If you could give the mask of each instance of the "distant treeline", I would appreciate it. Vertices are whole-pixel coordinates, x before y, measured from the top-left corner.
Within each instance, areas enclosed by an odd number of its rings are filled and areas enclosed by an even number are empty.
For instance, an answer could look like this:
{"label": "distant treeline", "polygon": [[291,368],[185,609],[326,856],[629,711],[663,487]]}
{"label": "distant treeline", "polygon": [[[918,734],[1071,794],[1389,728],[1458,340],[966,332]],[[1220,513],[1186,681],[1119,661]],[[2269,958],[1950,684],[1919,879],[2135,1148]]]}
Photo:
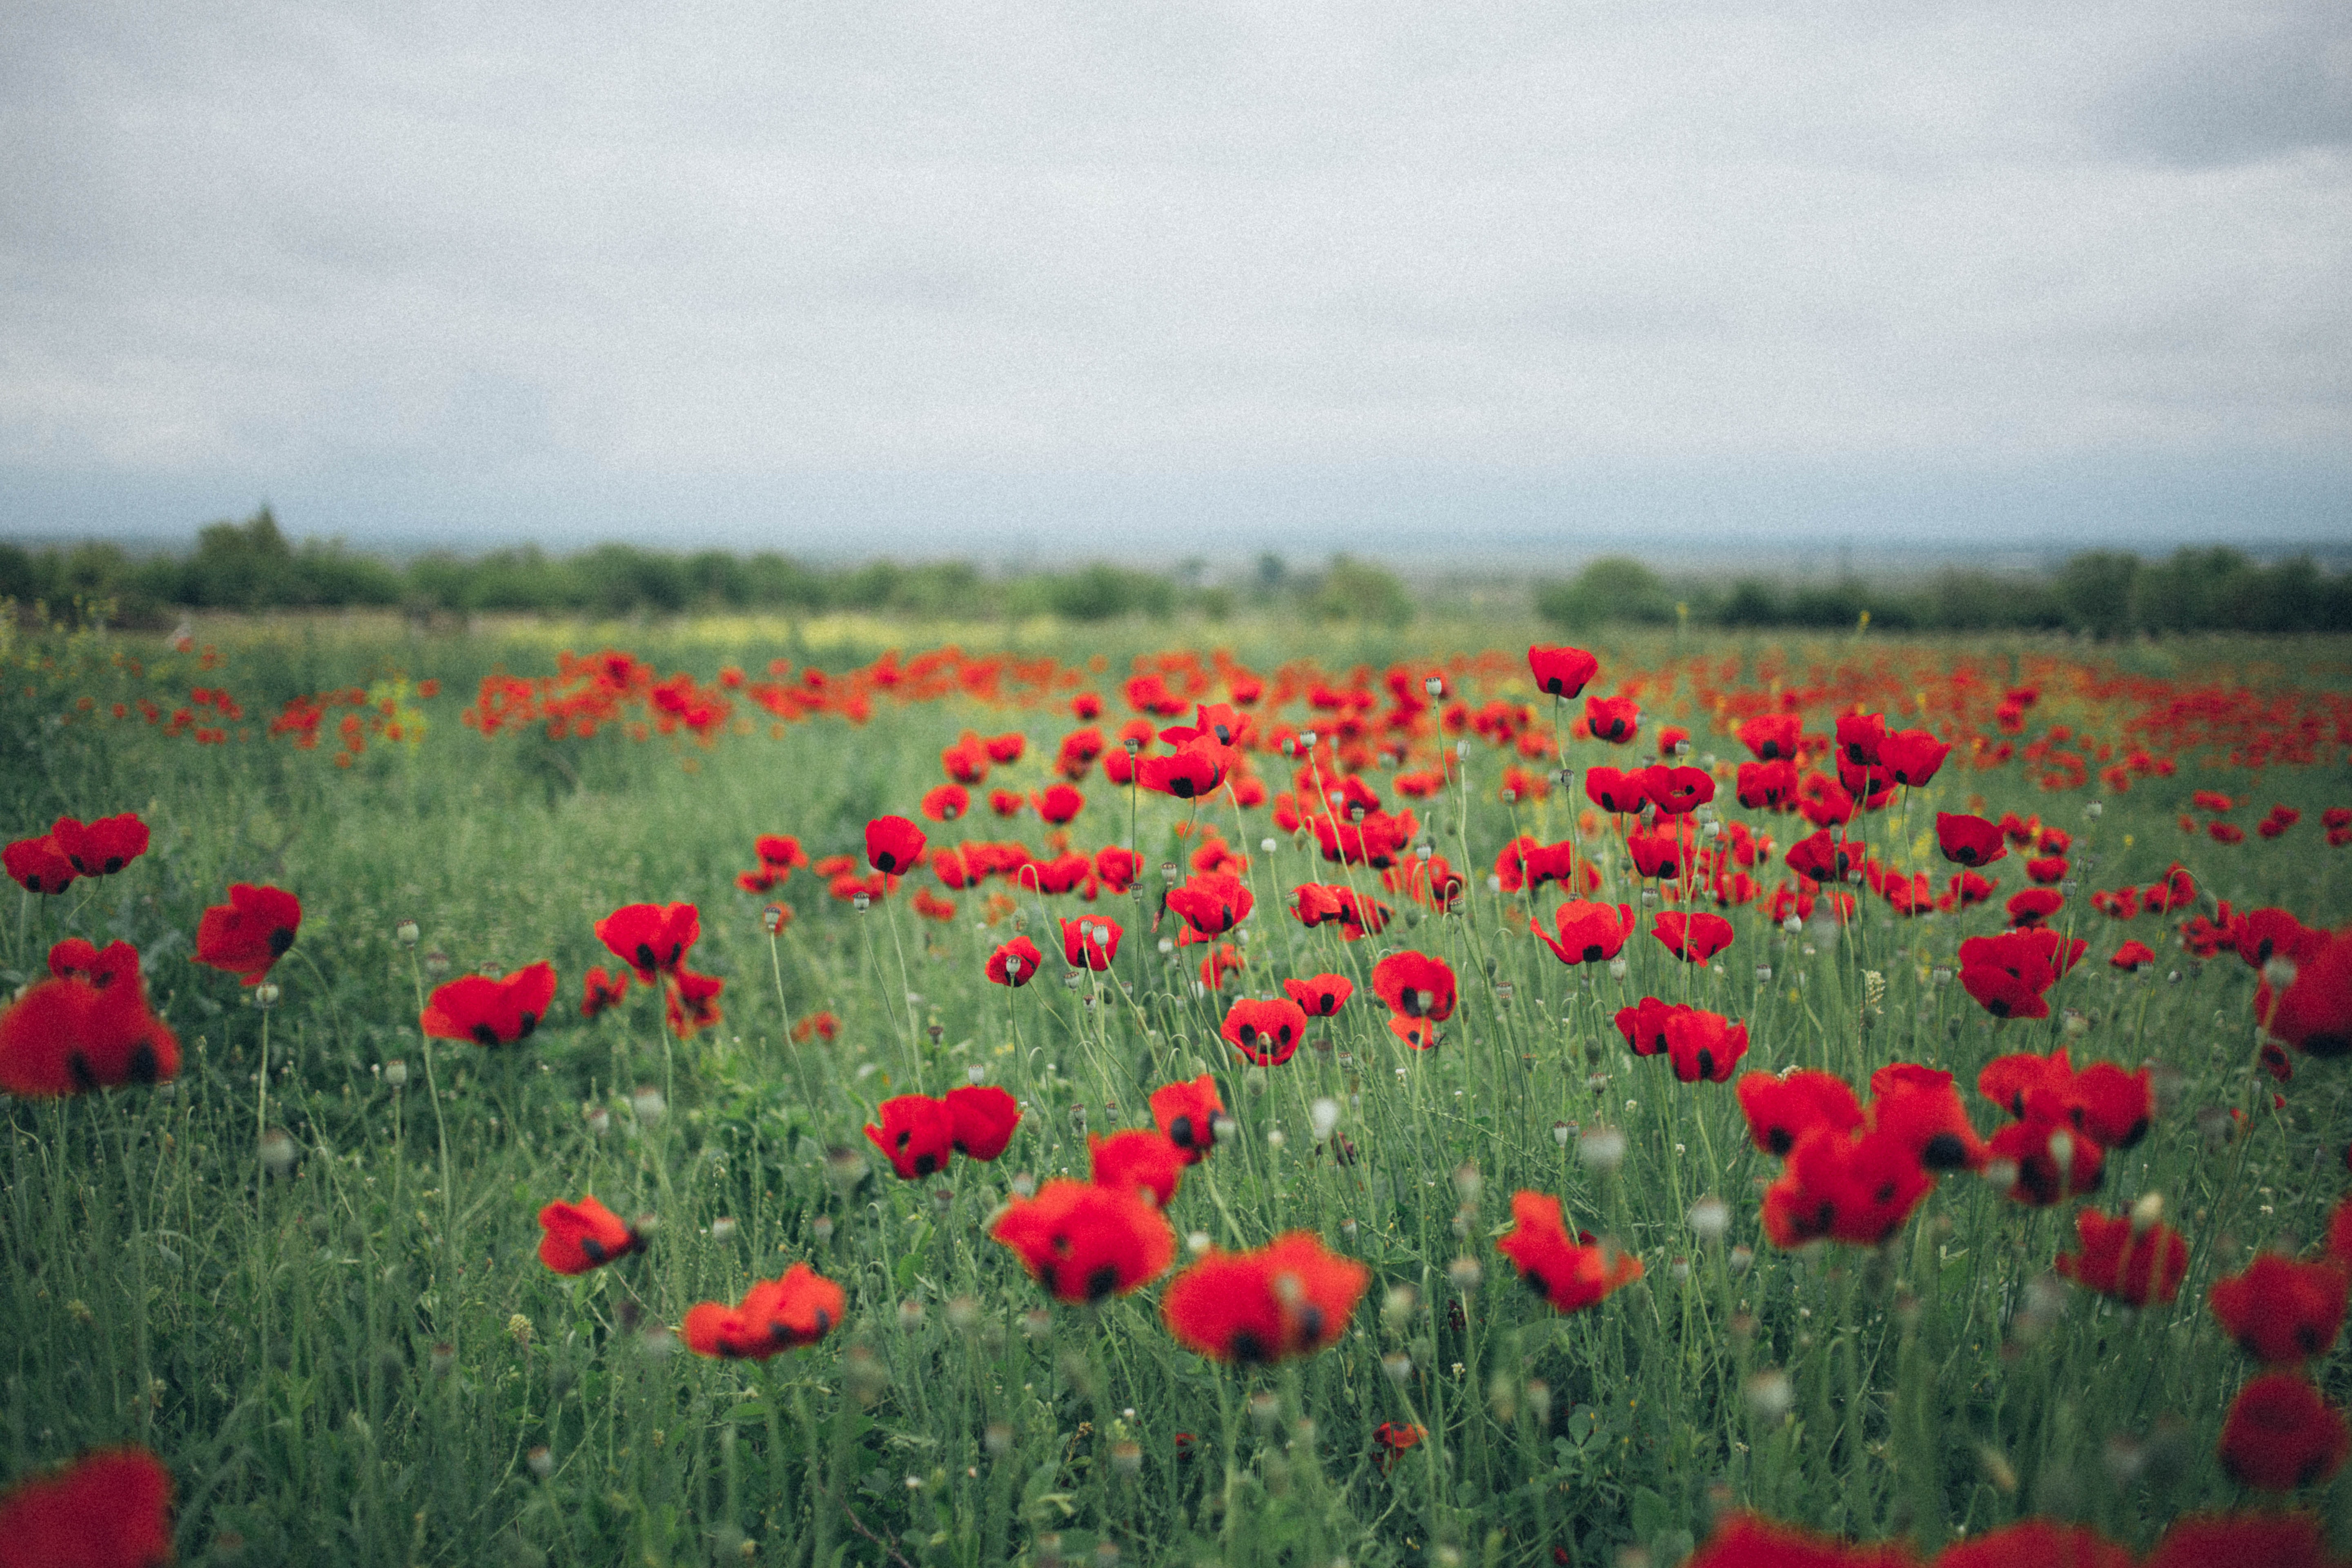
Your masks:
{"label": "distant treeline", "polygon": [[[994,576],[963,562],[820,567],[778,552],[668,552],[614,543],[559,556],[528,546],[467,557],[436,552],[399,563],[322,540],[289,541],[267,508],[248,521],[207,525],[189,553],[138,556],[106,542],[33,550],[0,542],[0,595],[59,616],[155,625],[185,611],[375,606],[423,616],[497,612],[634,616],[735,610],[798,613],[856,611],[966,618],[1051,615],[1076,621],[1166,616],[1182,610],[1218,618],[1250,607],[1392,626],[1413,618],[1414,598],[1391,573],[1341,554],[1316,572],[1297,572],[1270,553],[1240,579],[1211,579],[1200,562],[1167,574],[1101,564]],[[2229,548],[2204,548],[2150,562],[2120,551],[2077,553],[2048,576],[1957,569],[1906,584],[1847,579],[1796,585],[1761,578],[1672,581],[1628,557],[1598,559],[1571,579],[1536,582],[1532,607],[1541,618],[1569,632],[1613,624],[1833,629],[1868,624],[1889,630],[2061,629],[2101,636],[2207,630],[2280,632],[2352,631],[2352,574],[2327,574],[2305,557],[2264,566]]]}

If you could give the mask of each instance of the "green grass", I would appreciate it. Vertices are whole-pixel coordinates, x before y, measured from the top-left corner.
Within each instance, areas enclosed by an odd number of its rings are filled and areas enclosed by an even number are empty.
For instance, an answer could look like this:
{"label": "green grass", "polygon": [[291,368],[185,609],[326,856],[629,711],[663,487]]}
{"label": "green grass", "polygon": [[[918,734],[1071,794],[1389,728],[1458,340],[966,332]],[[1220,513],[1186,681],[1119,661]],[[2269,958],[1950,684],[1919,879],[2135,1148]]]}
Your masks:
{"label": "green grass", "polygon": [[[2025,1212],[1969,1176],[1948,1177],[1885,1249],[1779,1253],[1757,1231],[1758,1188],[1778,1167],[1750,1147],[1729,1085],[1686,1085],[1625,1050],[1610,1016],[1646,993],[1694,1000],[1748,1023],[1751,1067],[1823,1066],[1857,1082],[1895,1058],[1974,1074],[1992,1056],[2057,1044],[2063,1022],[1998,1025],[1934,970],[1998,910],[1896,924],[1874,899],[1848,930],[1785,934],[1743,910],[1734,949],[1701,972],[1637,936],[1624,978],[1565,968],[1507,920],[1484,875],[1516,826],[1552,840],[1573,827],[1560,803],[1506,807],[1495,793],[1507,754],[1475,747],[1467,788],[1423,805],[1439,850],[1473,876],[1465,906],[1351,947],[1283,916],[1281,889],[1339,876],[1255,813],[1203,812],[1253,863],[1247,992],[1415,946],[1454,964],[1465,1000],[1436,1053],[1402,1050],[1368,991],[1286,1067],[1249,1070],[1215,1038],[1222,1006],[1192,993],[1196,951],[1156,952],[1147,903],[1105,902],[1129,932],[1111,985],[989,987],[980,963],[1011,926],[919,922],[896,900],[860,916],[795,876],[797,920],[773,945],[732,879],[762,831],[845,852],[870,815],[911,809],[961,728],[1029,731],[1020,781],[1041,784],[1066,712],[887,703],[863,730],[824,718],[713,746],[475,735],[455,711],[488,668],[551,669],[551,633],[432,640],[310,626],[219,635],[220,668],[89,633],[22,635],[7,646],[0,784],[11,838],[60,816],[142,810],[155,845],[125,874],[10,913],[4,951],[16,984],[68,932],[132,941],[187,1057],[176,1085],[54,1102],[2,1101],[0,1467],[10,1479],[101,1442],[146,1442],[176,1474],[181,1555],[200,1563],[1616,1563],[1628,1545],[1671,1563],[1726,1505],[1929,1546],[2041,1510],[2146,1544],[2175,1513],[2238,1500],[2211,1453],[2223,1408],[2250,1370],[2202,1302],[2254,1247],[2311,1243],[2345,1184],[2343,1068],[2303,1059],[2279,1109],[2253,1063],[2251,969],[2184,960],[2147,917],[2123,929],[2088,911],[2086,893],[2189,862],[2209,895],[2342,924],[2347,877],[2316,817],[2347,793],[2340,761],[2250,776],[2196,755],[2085,816],[2093,790],[2046,795],[2016,768],[1948,773],[1872,842],[1917,865],[1923,825],[1971,793],[2074,831],[2089,959],[2053,996],[2082,1016],[2075,1056],[2174,1068],[2154,1135],[2110,1162],[2101,1207],[2158,1191],[2194,1249],[2179,1302],[2136,1314],[2046,1280],[2073,1210]],[[1156,1289],[1091,1311],[1053,1306],[983,1229],[1016,1173],[1086,1174],[1086,1134],[1144,1122],[1151,1087],[1213,1069],[1240,1132],[1186,1180],[1171,1218],[1233,1247],[1304,1226],[1372,1267],[1375,1283],[1337,1349],[1270,1373],[1225,1370],[1183,1352],[1159,1323]],[[202,746],[101,717],[117,697],[224,685],[257,731],[286,697],[398,674],[445,682],[420,744],[375,744],[348,770],[277,742]],[[701,906],[697,966],[727,978],[721,1029],[676,1043],[646,995],[593,1025],[575,1017],[597,916],[645,900]],[[942,1092],[976,1068],[1032,1107],[1002,1162],[896,1182],[858,1131],[889,1092]],[[803,1258],[845,1287],[852,1318],[818,1347],[758,1365],[697,1359],[657,1329]],[[1560,1194],[1572,1220],[1635,1251],[1647,1277],[1585,1314],[1555,1317],[1491,1247],[1519,1187]],[[434,953],[457,973],[554,961],[565,1005],[524,1047],[500,1053],[420,1039],[415,1023]],[[248,879],[293,888],[306,911],[274,1011],[188,957],[199,911]],[[720,662],[861,662],[887,627],[575,629],[709,679]],[[572,1281],[535,1260],[539,1206],[585,1193],[660,1221],[646,1254]],[[2343,644],[2203,643],[2127,649],[2116,668],[2179,680],[2230,672],[2343,684]],[[1252,626],[1222,630],[1255,665],[1310,653],[1330,667],[1530,640],[1523,627],[1446,627],[1318,640]],[[2195,786],[2300,805],[2306,819],[2285,840],[2223,848],[2173,826]],[[1107,700],[1132,653],[1199,632],[1121,628],[1085,642],[1039,625],[1026,650],[1110,657]],[[1603,648],[1604,679],[1691,654],[1756,656],[1761,642],[1657,639]],[[1147,867],[1178,856],[1181,806],[1145,796],[1135,816]],[[1629,1152],[1614,1173],[1583,1163],[1558,1124],[1619,1126]],[[2113,736],[2124,710],[2055,692],[2035,714]],[[2100,657],[2069,644],[1934,646],[1927,659]],[[1079,845],[1124,837],[1129,805],[1096,777]],[[1317,1149],[1308,1122],[1316,1099],[1338,1100],[1352,1163]],[[1381,1421],[1423,1423],[1431,1437],[1384,1468],[1370,1434]],[[2127,933],[2160,948],[2158,973],[2126,978],[2103,962]],[[823,1007],[844,1021],[839,1040],[793,1046],[785,1023]],[[1686,1217],[1703,1194],[1729,1204],[1729,1236],[1704,1242]],[[1866,667],[1882,647],[1841,639],[1789,654]],[[278,1174],[258,1161],[262,1129],[284,1128],[297,1157]],[[1046,949],[1051,910],[1024,898],[1019,918]]]}

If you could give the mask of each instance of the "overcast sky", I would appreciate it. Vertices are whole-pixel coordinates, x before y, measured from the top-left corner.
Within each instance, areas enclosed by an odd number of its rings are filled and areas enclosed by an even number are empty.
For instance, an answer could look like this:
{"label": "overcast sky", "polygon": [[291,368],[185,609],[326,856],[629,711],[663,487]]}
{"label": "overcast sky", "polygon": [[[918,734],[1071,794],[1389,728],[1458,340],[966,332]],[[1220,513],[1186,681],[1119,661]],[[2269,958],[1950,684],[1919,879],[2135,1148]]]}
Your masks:
{"label": "overcast sky", "polygon": [[1783,0],[1547,0],[1542,5],[766,4],[752,5],[9,3],[0,6],[0,536],[174,535],[268,499],[289,531],[394,542],[631,537],[847,551],[1157,556],[1275,542],[1294,549],[1547,548],[1636,534],[1906,540],[2352,536],[2352,17],[2343,1],[1786,5]]}

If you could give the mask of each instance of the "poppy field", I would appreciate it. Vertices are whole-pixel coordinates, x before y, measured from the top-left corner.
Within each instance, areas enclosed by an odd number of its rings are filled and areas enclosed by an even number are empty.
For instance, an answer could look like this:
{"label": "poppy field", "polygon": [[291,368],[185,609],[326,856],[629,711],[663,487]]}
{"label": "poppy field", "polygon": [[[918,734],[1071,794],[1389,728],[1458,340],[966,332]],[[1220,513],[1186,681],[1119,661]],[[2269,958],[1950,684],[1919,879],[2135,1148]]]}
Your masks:
{"label": "poppy field", "polygon": [[665,629],[438,637],[235,626],[177,641],[61,628],[0,631],[0,834],[17,905],[2,923],[0,1563],[1093,1564],[2067,1567],[2352,1561],[2345,1317],[2352,1247],[2352,648],[2335,639],[2165,642],[1629,635],[1575,648],[1512,626],[1305,636],[1273,626],[1045,634],[1015,650],[691,622]]}

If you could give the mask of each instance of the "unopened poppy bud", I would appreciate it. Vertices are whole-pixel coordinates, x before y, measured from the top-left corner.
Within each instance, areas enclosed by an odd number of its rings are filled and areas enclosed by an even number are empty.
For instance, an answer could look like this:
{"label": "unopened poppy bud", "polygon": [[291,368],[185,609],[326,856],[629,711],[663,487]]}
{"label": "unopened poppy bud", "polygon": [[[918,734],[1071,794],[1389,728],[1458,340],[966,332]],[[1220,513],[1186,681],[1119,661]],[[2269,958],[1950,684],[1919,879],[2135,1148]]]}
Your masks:
{"label": "unopened poppy bud", "polygon": [[2164,1212],[2164,1200],[2160,1192],[2150,1191],[2135,1202],[2130,1215],[2132,1231],[2135,1236],[2144,1234],[2160,1222]]}
{"label": "unopened poppy bud", "polygon": [[401,947],[413,949],[419,942],[421,934],[418,923],[413,920],[402,920],[395,925],[394,933],[396,941]]}

